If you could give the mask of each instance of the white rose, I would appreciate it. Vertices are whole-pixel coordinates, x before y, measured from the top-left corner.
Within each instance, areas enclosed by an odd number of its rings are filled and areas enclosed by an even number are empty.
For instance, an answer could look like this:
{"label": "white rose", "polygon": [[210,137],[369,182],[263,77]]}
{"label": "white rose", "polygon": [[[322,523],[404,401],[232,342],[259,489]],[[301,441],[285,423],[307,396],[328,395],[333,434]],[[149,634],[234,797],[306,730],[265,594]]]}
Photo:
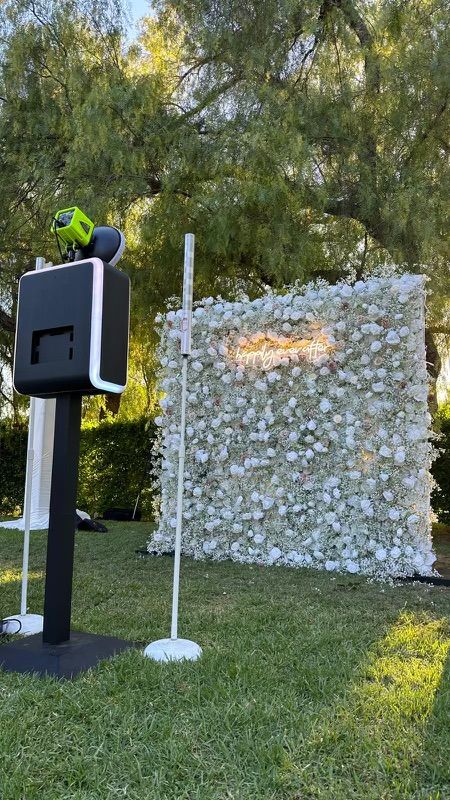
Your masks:
{"label": "white rose", "polygon": [[405,451],[401,449],[397,450],[394,456],[394,462],[399,465],[404,463],[405,462],[406,456]]}
{"label": "white rose", "polygon": [[230,466],[230,474],[234,476],[241,476],[243,475],[245,471],[244,467],[234,464]]}
{"label": "white rose", "polygon": [[270,497],[266,496],[264,496],[262,502],[263,508],[266,510],[270,509],[273,505],[274,503],[274,499]]}

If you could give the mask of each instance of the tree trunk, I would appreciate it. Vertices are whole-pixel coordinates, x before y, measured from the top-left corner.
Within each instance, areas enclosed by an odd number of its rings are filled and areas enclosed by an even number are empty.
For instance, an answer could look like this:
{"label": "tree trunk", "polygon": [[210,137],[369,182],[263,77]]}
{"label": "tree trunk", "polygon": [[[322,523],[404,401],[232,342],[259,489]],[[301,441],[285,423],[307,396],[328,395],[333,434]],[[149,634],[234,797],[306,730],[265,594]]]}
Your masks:
{"label": "tree trunk", "polygon": [[0,308],[0,329],[12,333],[15,331],[15,320],[8,314],[4,310]]}
{"label": "tree trunk", "polygon": [[441,359],[432,332],[426,327],[425,334],[425,340],[427,367],[430,380],[428,399],[430,413],[434,415],[438,412],[437,392],[436,385],[440,372],[442,364]]}
{"label": "tree trunk", "polygon": [[121,394],[111,393],[105,395],[105,402],[100,409],[99,416],[99,420],[101,421],[105,419],[108,413],[115,417],[119,413],[121,398]]}

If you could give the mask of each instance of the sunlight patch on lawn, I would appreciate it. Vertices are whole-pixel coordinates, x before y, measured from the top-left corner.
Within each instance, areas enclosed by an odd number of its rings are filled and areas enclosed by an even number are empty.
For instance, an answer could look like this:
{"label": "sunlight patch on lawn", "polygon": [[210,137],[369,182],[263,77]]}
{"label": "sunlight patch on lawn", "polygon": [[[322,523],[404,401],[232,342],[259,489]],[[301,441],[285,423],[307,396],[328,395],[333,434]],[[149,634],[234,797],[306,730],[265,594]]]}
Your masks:
{"label": "sunlight patch on lawn", "polygon": [[[0,573],[0,585],[5,584],[16,582],[20,582],[22,579],[22,569],[3,569]],[[43,577],[43,571],[30,571],[28,577],[29,580],[39,579]]]}
{"label": "sunlight patch on lawn", "polygon": [[450,633],[445,619],[434,620],[424,615],[402,614],[397,624],[392,627],[380,644],[370,660],[365,682],[355,689],[355,697],[364,717],[367,713],[372,719],[382,721],[387,717],[387,722],[413,720],[425,722],[431,711],[435,695],[441,679],[447,655],[450,648]]}
{"label": "sunlight patch on lawn", "polygon": [[[435,619],[424,613],[413,614],[403,612],[384,638],[373,645],[355,683],[351,685],[346,693],[313,724],[307,746],[302,755],[292,752],[285,763],[287,785],[303,789],[312,782],[322,787],[324,800],[341,791],[343,796],[357,785],[361,791],[367,785],[367,798],[372,797],[371,786],[388,788],[398,784],[405,792],[409,787],[412,797],[415,787],[415,769],[423,756],[424,736],[450,648],[450,633],[446,619]],[[405,774],[405,764],[410,765]]]}

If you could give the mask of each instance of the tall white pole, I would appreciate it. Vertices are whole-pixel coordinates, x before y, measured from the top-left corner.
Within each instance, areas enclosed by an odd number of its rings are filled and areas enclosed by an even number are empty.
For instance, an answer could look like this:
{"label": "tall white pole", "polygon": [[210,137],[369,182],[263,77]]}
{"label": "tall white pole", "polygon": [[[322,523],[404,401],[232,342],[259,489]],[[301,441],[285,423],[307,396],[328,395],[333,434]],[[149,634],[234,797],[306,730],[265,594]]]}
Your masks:
{"label": "tall white pole", "polygon": [[193,234],[186,234],[185,239],[183,294],[181,326],[182,379],[181,390],[181,413],[180,436],[178,459],[178,476],[176,526],[174,561],[173,594],[172,610],[171,639],[176,641],[177,637],[179,594],[180,568],[182,533],[185,448],[186,409],[187,383],[187,363],[191,350],[191,336],[193,288],[194,249],[195,243]]}
{"label": "tall white pole", "polygon": [[[33,479],[34,458],[35,456],[34,449],[35,405],[35,397],[30,397],[28,442],[26,472],[24,504],[24,538],[23,557],[22,576],[21,599],[21,615],[27,615],[27,602],[29,559],[30,529],[31,507],[31,498]],[[45,259],[39,256],[36,260],[36,270],[42,270],[45,266]]]}
{"label": "tall white pole", "polygon": [[144,652],[146,656],[158,661],[183,660],[196,660],[201,656],[202,651],[198,644],[189,640],[178,639],[178,613],[183,511],[186,411],[188,357],[191,352],[191,340],[195,238],[193,234],[186,234],[185,239],[183,294],[181,326],[181,345],[182,363],[181,386],[181,412],[180,437],[178,455],[178,474],[177,497],[176,526],[174,560],[171,630],[170,639],[157,640],[148,645]]}
{"label": "tall white pole", "polygon": [[[24,501],[24,535],[23,550],[20,615],[7,618],[8,623],[7,632],[18,632],[22,635],[29,635],[41,632],[43,627],[43,619],[42,615],[27,613],[27,602],[29,567],[30,527],[34,460],[35,456],[34,449],[34,434],[36,410],[35,397],[30,397],[29,420]],[[44,258],[38,257],[36,261],[36,271],[45,268],[46,263]],[[20,629],[17,628],[20,622]]]}
{"label": "tall white pole", "polygon": [[30,398],[29,420],[28,443],[25,486],[24,509],[24,534],[23,555],[22,574],[21,597],[21,615],[26,615],[27,611],[27,597],[28,583],[29,561],[30,528],[31,506],[31,497],[33,477],[34,457],[34,449],[33,445],[34,437],[35,405],[35,397]]}
{"label": "tall white pole", "polygon": [[176,528],[174,558],[173,592],[172,607],[171,640],[177,640],[179,594],[180,568],[181,552],[182,530],[183,495],[184,473],[185,451],[185,425],[186,403],[187,377],[187,356],[183,356],[182,371],[181,423],[180,442],[179,448],[177,500]]}

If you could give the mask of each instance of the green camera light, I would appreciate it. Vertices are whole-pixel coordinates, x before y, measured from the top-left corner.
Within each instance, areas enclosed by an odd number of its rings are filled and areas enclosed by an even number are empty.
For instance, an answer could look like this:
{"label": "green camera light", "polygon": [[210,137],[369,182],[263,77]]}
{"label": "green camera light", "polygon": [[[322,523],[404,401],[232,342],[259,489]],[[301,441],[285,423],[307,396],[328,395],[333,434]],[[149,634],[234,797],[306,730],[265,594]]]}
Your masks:
{"label": "green camera light", "polygon": [[56,234],[58,238],[70,248],[87,246],[91,241],[94,229],[94,224],[77,206],[61,210],[56,213],[51,226],[51,232]]}

